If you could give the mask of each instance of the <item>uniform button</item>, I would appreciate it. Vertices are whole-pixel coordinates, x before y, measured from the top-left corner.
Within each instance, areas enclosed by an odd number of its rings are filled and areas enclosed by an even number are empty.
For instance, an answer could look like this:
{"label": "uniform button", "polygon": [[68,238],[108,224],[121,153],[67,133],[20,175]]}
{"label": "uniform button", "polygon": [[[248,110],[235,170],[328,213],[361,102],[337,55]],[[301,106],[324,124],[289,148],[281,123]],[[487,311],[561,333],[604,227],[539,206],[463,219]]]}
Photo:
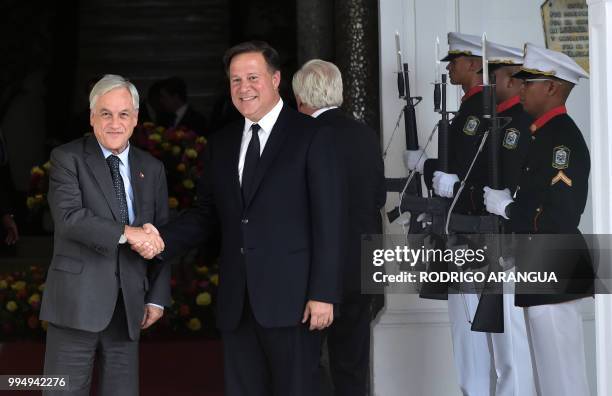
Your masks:
{"label": "uniform button", "polygon": [[242,219],[242,224],[248,224],[249,220],[247,219]]}

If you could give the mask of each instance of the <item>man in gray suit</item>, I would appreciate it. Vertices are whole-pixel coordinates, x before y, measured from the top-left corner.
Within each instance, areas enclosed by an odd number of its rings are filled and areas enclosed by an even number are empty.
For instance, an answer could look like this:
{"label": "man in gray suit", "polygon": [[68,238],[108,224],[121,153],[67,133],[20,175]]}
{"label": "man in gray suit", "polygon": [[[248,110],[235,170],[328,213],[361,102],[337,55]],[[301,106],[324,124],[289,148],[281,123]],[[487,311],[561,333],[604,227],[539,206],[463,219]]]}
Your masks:
{"label": "man in gray suit", "polygon": [[154,226],[165,223],[168,216],[166,175],[163,164],[145,152],[129,145],[129,139],[137,122],[139,97],[135,86],[120,76],[107,75],[95,84],[90,94],[90,120],[95,135],[78,139],[57,148],[52,152],[48,199],[55,225],[54,251],[44,291],[40,318],[49,322],[45,360],[45,375],[69,375],[70,390],[59,395],[89,395],[93,364],[96,359],[99,370],[99,395],[138,395],[138,342],[140,330],[148,327],[163,315],[163,306],[170,303],[170,267],[147,261],[129,248],[142,248],[144,258],[152,258],[163,250],[164,245]]}

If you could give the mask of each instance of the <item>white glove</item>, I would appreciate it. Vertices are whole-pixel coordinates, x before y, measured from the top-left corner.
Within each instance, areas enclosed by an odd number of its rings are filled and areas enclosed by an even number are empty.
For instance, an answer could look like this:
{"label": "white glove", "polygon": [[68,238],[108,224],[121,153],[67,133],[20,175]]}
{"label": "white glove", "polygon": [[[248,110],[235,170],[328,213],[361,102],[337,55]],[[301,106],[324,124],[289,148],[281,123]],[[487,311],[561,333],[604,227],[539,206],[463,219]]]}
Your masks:
{"label": "white glove", "polygon": [[427,159],[427,155],[425,153],[421,148],[416,150],[406,150],[403,154],[403,158],[405,166],[408,171],[415,170],[419,173],[423,173],[424,164]]}
{"label": "white glove", "polygon": [[509,220],[505,213],[506,206],[513,202],[514,202],[509,189],[499,190],[492,189],[488,187],[484,187],[484,203],[488,212],[501,216]]}
{"label": "white glove", "polygon": [[439,171],[435,171],[433,175],[433,185],[434,191],[438,196],[446,198],[452,198],[454,193],[454,187],[455,183],[459,182],[459,177],[455,174],[450,174],[443,172]]}

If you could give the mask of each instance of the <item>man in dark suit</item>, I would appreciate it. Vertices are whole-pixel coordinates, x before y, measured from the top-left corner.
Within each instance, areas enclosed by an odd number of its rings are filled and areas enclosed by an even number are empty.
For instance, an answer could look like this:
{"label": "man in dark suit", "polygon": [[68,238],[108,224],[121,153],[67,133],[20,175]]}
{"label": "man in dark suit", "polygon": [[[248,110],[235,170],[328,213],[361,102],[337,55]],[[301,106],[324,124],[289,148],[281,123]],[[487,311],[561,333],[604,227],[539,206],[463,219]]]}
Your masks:
{"label": "man in dark suit", "polygon": [[159,102],[163,111],[168,114],[171,119],[167,127],[177,127],[182,126],[192,130],[201,135],[206,135],[208,134],[206,117],[198,112],[188,103],[187,86],[184,80],[178,77],[172,77],[161,81],[159,88]]}
{"label": "man in dark suit", "polygon": [[285,105],[278,92],[280,77],[278,53],[266,43],[254,41],[240,44],[228,50],[224,58],[233,104],[244,117],[213,136],[208,145],[204,173],[198,187],[197,207],[160,230],[166,244],[165,258],[195,246],[221,230],[222,239],[217,324],[223,333],[226,395],[317,395],[321,331],[333,322],[333,304],[340,301],[341,238],[343,193],[332,134],[313,119],[300,114]]}
{"label": "man in dark suit", "polygon": [[347,199],[344,204],[348,209],[348,241],[342,273],[343,285],[343,300],[339,307],[339,313],[328,333],[327,340],[332,378],[336,395],[351,396],[367,395],[370,351],[370,323],[382,306],[385,297],[381,295],[361,295],[361,239],[364,234],[382,234],[380,210],[384,205],[386,196],[383,162],[376,133],[367,126],[347,116],[338,108],[343,102],[341,73],[333,63],[315,59],[306,63],[293,77],[293,88],[299,111],[322,121],[332,128],[337,142],[337,148],[348,189]]}
{"label": "man in dark suit", "polygon": [[134,85],[119,76],[107,75],[95,84],[90,94],[91,122],[95,136],[80,138],[57,148],[52,152],[48,199],[55,226],[54,251],[43,296],[40,318],[49,322],[44,371],[46,375],[68,375],[70,391],[57,394],[89,395],[92,368],[97,355],[100,395],[138,395],[138,341],[141,328],[147,328],[163,315],[163,306],[170,303],[169,266],[147,262],[129,248],[128,243],[139,249],[146,257],[151,258],[163,249],[163,243],[151,223],[159,225],[166,222],[168,215],[166,178],[163,165],[147,153],[129,145],[128,141],[137,122],[138,94]]}

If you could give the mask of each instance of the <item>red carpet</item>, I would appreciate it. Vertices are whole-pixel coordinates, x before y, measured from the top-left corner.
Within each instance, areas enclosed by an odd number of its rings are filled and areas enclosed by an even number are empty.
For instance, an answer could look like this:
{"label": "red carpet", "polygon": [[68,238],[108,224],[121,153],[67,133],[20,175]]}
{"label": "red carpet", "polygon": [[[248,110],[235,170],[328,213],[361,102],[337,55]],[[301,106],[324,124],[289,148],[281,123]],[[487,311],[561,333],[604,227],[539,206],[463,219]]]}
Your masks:
{"label": "red carpet", "polygon": [[[146,341],[141,343],[140,354],[140,380],[142,396],[159,396],[163,395],[184,396],[223,396],[223,377],[222,346],[220,340],[189,340],[187,341],[158,341],[154,342]],[[44,344],[31,342],[9,342],[0,344],[0,375],[16,374],[29,375],[42,373],[44,354]],[[40,395],[40,392],[29,392],[21,391],[18,396]],[[0,391],[1,395],[8,394],[15,395],[14,392]]]}

